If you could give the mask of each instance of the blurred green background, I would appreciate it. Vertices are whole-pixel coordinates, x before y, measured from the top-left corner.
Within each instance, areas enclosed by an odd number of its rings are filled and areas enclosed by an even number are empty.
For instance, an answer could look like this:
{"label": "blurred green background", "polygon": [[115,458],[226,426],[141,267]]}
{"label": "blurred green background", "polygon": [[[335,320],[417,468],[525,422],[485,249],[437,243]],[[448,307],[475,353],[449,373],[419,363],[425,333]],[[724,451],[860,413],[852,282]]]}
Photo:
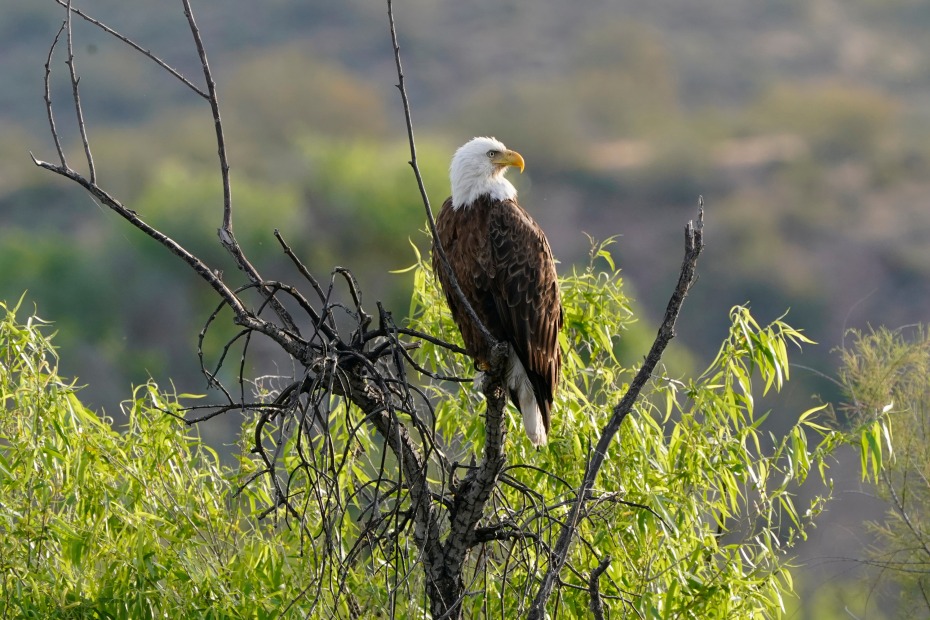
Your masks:
{"label": "blurred green background", "polygon": [[[681,261],[683,224],[695,215],[699,194],[707,204],[707,249],[679,328],[679,372],[702,367],[726,333],[728,308],[748,300],[761,322],[790,311],[788,320],[821,344],[800,355],[788,392],[772,402],[774,426],[812,404],[811,395],[840,399],[829,381],[846,328],[876,325],[895,327],[927,320],[930,298],[930,4],[916,0],[706,0],[700,3],[634,0],[449,2],[398,0],[395,7],[423,170],[435,210],[448,194],[447,167],[453,149],[475,135],[494,135],[526,157],[527,173],[513,177],[522,200],[546,230],[563,269],[585,260],[589,247],[585,232],[599,239],[618,234],[617,254],[639,308],[644,342],[660,317]],[[412,242],[425,251],[424,216],[408,161],[384,3],[371,0],[250,2],[227,0],[194,3],[218,85],[231,156],[237,233],[246,251],[267,277],[293,276],[271,233],[277,227],[315,273],[324,278],[337,263],[355,271],[369,306],[381,299],[399,318],[408,306],[409,280],[387,272],[413,263]],[[172,380],[180,391],[204,392],[195,350],[197,334],[217,300],[179,261],[68,183],[31,165],[28,153],[54,161],[42,96],[45,58],[64,11],[52,0],[0,0],[0,298],[13,302],[22,295],[58,328],[64,373],[87,385],[83,400],[113,415],[133,382]],[[229,275],[235,270],[215,240],[222,207],[212,124],[207,105],[146,59],[81,20],[74,20],[75,48],[86,118],[101,184],[129,207]],[[876,510],[839,464],[831,518],[805,548],[796,582],[802,599],[789,618],[895,617],[894,609],[860,585],[869,572],[855,561],[869,540],[859,525]],[[87,0],[79,6],[158,54],[199,84],[199,64],[180,5],[128,0]],[[53,65],[52,100],[72,164],[81,162],[61,47]],[[645,353],[645,343],[629,343],[631,360]]]}

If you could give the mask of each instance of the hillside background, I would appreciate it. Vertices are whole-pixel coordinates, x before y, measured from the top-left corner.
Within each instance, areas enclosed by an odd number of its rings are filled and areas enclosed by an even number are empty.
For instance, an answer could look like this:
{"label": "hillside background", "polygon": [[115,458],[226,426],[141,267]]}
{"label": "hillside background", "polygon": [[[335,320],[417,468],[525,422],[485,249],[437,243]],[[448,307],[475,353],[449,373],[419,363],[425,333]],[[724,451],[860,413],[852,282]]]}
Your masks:
{"label": "hillside background", "polygon": [[[818,400],[842,401],[830,381],[846,329],[882,325],[894,328],[927,321],[930,303],[930,4],[916,0],[707,0],[700,2],[601,0],[576,3],[536,0],[449,2],[398,0],[395,8],[423,167],[435,210],[448,193],[447,166],[453,149],[474,135],[493,134],[526,157],[527,173],[512,176],[524,203],[546,230],[563,271],[587,260],[589,238],[617,236],[615,248],[643,327],[627,344],[631,361],[642,355],[676,278],[682,251],[682,227],[695,213],[699,194],[705,197],[708,247],[681,322],[671,373],[697,371],[712,359],[725,332],[729,307],[747,301],[761,321],[782,315],[820,344],[797,355],[788,392],[767,400],[773,433]],[[407,308],[410,280],[387,273],[413,263],[413,245],[428,248],[421,203],[409,167],[384,3],[368,0],[325,2],[214,0],[194,3],[218,84],[230,146],[239,240],[267,275],[287,266],[270,232],[277,227],[318,274],[337,264],[353,269],[370,305],[380,299],[400,317]],[[92,202],[86,194],[33,166],[27,153],[53,160],[42,95],[45,58],[64,13],[53,0],[0,0],[0,298],[12,302],[22,296],[59,330],[63,373],[86,385],[83,400],[114,416],[131,386],[152,378],[187,392],[205,392],[195,350],[197,334],[216,303],[211,293],[169,254]],[[220,195],[209,109],[190,92],[147,60],[80,20],[75,20],[76,52],[88,128],[102,185],[165,232],[200,252],[214,267],[233,270],[216,241]],[[893,596],[871,586],[875,577],[855,561],[869,541],[861,522],[881,513],[857,487],[853,460],[836,464],[837,496],[824,525],[802,551],[796,584],[802,596],[788,616],[796,618],[896,617]],[[152,50],[199,84],[199,64],[179,5],[133,0],[89,0],[76,5]],[[62,53],[58,50],[52,95],[70,152],[79,155]],[[231,440],[235,419],[204,429],[219,444]]]}

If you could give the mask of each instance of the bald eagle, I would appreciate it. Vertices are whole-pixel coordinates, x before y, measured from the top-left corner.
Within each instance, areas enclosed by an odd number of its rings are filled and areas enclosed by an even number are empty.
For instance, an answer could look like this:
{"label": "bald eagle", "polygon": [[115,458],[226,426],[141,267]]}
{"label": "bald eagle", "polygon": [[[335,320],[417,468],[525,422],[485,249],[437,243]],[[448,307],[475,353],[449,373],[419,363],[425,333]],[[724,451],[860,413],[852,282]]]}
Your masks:
{"label": "bald eagle", "polygon": [[[558,336],[563,320],[556,270],[549,244],[541,228],[517,202],[517,190],[503,175],[509,166],[525,169],[523,157],[494,138],[476,137],[455,151],[450,168],[452,196],[445,201],[436,222],[438,237],[464,296],[494,338],[511,344],[506,370],[506,381],[511,400],[522,414],[527,435],[534,446],[547,444],[552,404],[560,378],[561,358]],[[469,317],[451,286],[448,274],[434,247],[432,262],[454,319],[462,335],[466,349],[480,371],[489,368],[490,351],[478,328]]]}

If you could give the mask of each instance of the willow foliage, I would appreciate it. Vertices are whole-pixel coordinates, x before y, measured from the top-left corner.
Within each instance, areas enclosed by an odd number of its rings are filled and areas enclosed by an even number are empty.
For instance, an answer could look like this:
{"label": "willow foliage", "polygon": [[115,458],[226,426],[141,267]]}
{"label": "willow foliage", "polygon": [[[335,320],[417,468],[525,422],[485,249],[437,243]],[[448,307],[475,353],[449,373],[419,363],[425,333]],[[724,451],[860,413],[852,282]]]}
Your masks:
{"label": "willow foliage", "polygon": [[[282,448],[289,489],[304,511],[298,516],[271,513],[275,490],[249,447],[256,421],[246,419],[238,465],[231,469],[178,418],[177,398],[151,384],[139,387],[124,406],[129,422],[123,429],[81,405],[75,386],[58,376],[47,326],[34,317],[20,324],[13,309],[0,305],[0,607],[2,617],[128,618],[425,617],[424,579],[400,490],[390,513],[365,501],[379,474],[394,465],[390,454],[359,413],[336,402],[327,412],[331,462],[322,477],[306,465],[314,447],[295,432]],[[791,589],[790,551],[821,511],[827,497],[802,500],[796,492],[812,475],[828,482],[827,456],[845,441],[861,445],[866,476],[875,477],[882,466],[884,421],[876,417],[847,434],[822,426],[815,409],[797,415],[797,423],[781,438],[760,430],[764,417],[753,408],[757,395],[780,389],[789,376],[788,350],[809,340],[781,320],[760,326],[745,307],[734,307],[729,334],[711,365],[695,378],[654,377],[646,395],[625,422],[603,468],[551,608],[554,617],[575,618],[588,614],[590,572],[609,555],[610,563],[598,584],[611,618],[762,618],[778,616]],[[526,611],[599,432],[636,370],[621,363],[618,346],[635,320],[607,244],[596,244],[589,263],[561,279],[566,326],[562,334],[564,373],[548,447],[535,451],[520,429],[519,415],[512,409],[507,464],[480,526],[510,533],[472,549],[467,570],[467,617],[515,617]],[[435,448],[461,471],[480,454],[484,431],[482,400],[469,383],[412,377],[433,404]],[[459,337],[429,268],[417,257],[409,326],[455,342]],[[424,341],[413,353],[418,364],[440,376],[471,377],[471,360]],[[450,472],[430,471],[438,497],[455,480]],[[391,489],[374,495],[392,502]],[[394,520],[377,523],[383,513]]]}
{"label": "willow foliage", "polygon": [[123,406],[129,423],[118,432],[109,420],[81,406],[75,386],[57,375],[57,357],[51,345],[48,326],[34,316],[21,325],[16,319],[15,310],[0,304],[0,500],[0,618],[274,618],[299,593],[305,560],[299,558],[300,542],[289,531],[256,519],[248,504],[263,505],[260,489],[249,488],[236,498],[236,473],[220,465],[218,456],[170,412],[178,412],[175,397],[163,394],[152,384],[139,387]]}

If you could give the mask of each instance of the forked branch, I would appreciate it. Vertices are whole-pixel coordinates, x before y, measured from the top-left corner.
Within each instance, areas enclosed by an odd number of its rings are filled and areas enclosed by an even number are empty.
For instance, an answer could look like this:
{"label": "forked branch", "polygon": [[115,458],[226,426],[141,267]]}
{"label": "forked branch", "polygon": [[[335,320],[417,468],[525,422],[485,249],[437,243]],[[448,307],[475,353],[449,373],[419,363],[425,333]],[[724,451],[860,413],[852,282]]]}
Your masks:
{"label": "forked branch", "polygon": [[209,98],[208,94],[150,50],[146,49],[134,41],[118,32],[99,20],[82,11],[81,9],[71,6],[71,2],[67,0],[54,0],[60,5],[70,10],[71,13],[80,17],[89,23],[97,27],[106,33],[118,39],[144,56],[150,59],[167,72],[176,78],[189,88],[194,92],[205,99]]}

